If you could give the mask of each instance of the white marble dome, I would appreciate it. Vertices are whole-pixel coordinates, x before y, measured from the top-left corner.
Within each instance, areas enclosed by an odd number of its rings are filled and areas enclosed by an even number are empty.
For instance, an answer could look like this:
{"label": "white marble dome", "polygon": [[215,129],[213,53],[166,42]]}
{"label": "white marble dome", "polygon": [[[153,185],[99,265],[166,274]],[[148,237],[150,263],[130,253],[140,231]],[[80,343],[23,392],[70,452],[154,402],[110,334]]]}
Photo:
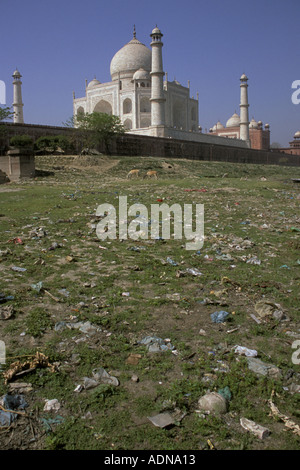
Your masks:
{"label": "white marble dome", "polygon": [[98,85],[99,85],[102,83],[95,78],[93,80],[88,83],[88,88]]}
{"label": "white marble dome", "polygon": [[253,117],[249,124],[249,128],[252,129],[258,129],[258,124],[254,119]]}
{"label": "white marble dome", "polygon": [[234,113],[228,121],[227,121],[226,125],[227,129],[229,127],[238,127],[240,124],[240,118],[237,113]]}
{"label": "white marble dome", "polygon": [[300,139],[300,131],[297,131],[294,136],[295,139]]}
{"label": "white marble dome", "polygon": [[150,73],[142,68],[140,68],[134,73],[133,78],[135,80],[149,80],[150,78]]}
{"label": "white marble dome", "polygon": [[212,130],[215,132],[217,130],[224,129],[224,127],[220,121],[219,121],[213,126]]}
{"label": "white marble dome", "polygon": [[151,50],[134,37],[134,38],[119,50],[114,56],[111,62],[110,67],[110,71],[112,80],[117,80],[120,73],[120,78],[132,78],[134,73],[141,68],[150,73],[151,69]]}

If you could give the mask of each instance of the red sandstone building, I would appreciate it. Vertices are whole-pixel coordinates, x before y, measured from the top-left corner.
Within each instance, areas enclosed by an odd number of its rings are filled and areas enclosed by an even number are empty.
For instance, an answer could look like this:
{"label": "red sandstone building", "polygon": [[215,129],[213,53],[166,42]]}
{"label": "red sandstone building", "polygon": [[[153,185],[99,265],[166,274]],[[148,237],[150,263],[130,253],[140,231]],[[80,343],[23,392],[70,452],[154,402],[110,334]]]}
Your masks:
{"label": "red sandstone building", "polygon": [[[252,149],[261,150],[270,150],[270,128],[269,124],[265,124],[264,129],[261,121],[256,122],[253,117],[249,124],[249,138]],[[234,113],[232,117],[228,120],[225,127],[218,121],[213,128],[209,130],[210,135],[215,135],[228,138],[236,139],[240,139],[240,118],[237,113]]]}
{"label": "red sandstone building", "polygon": [[292,155],[300,155],[300,131],[297,131],[294,136],[294,140],[289,143],[290,145],[290,147],[286,148],[278,148],[275,150],[281,152],[286,153]]}

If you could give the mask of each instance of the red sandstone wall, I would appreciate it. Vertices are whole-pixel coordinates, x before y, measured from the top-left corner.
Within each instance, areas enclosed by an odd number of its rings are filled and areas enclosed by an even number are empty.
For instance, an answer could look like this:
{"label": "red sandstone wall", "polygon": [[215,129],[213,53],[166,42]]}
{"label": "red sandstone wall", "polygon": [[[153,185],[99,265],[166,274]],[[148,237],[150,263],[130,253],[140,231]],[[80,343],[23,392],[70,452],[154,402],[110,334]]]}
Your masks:
{"label": "red sandstone wall", "polygon": [[[259,150],[233,147],[221,145],[215,145],[211,144],[145,136],[139,136],[131,134],[126,134],[111,142],[110,149],[110,153],[115,155],[138,156],[156,156],[165,158],[169,157],[180,158],[186,158],[200,160],[222,161],[243,163],[277,164],[291,166],[300,166],[300,155],[295,155],[291,156],[275,151]],[[42,135],[53,135],[62,134],[69,135],[77,130],[61,127],[9,123],[7,126],[9,139],[12,135],[21,134],[30,134],[35,140]],[[104,147],[97,149],[104,154]]]}

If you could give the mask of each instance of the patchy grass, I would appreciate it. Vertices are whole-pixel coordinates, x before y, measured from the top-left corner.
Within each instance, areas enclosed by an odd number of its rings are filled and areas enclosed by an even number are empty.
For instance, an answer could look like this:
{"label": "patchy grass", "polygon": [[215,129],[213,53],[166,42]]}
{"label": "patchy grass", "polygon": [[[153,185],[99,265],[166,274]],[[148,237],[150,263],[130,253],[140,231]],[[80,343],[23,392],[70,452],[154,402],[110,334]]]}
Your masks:
{"label": "patchy grass", "polygon": [[[300,171],[296,168],[152,158],[82,157],[43,157],[37,157],[37,178],[0,186],[0,294],[13,297],[2,302],[0,308],[13,306],[13,314],[0,322],[0,338],[6,345],[6,371],[16,359],[22,361],[39,351],[43,352],[57,371],[39,367],[15,380],[30,383],[33,389],[25,393],[31,425],[29,431],[27,418],[21,417],[1,433],[1,448],[63,450],[194,450],[209,449],[208,440],[218,449],[294,449],[298,447],[297,436],[280,421],[270,415],[269,399],[274,390],[274,400],[280,411],[299,425],[298,400],[299,366],[292,361],[293,343],[300,338],[299,319],[300,251],[299,186],[290,180]],[[127,196],[128,205],[143,203],[150,210],[152,204],[205,204],[205,241],[200,251],[185,250],[185,239],[98,240],[96,208],[104,202],[118,207],[120,196]],[[231,390],[227,414],[218,416],[198,414],[198,399],[210,391],[218,391],[226,386]],[[258,358],[281,369],[278,377],[259,376],[249,369],[248,360],[233,351],[236,344],[257,350]],[[119,380],[119,385],[101,384],[91,389],[74,390],[101,367]],[[175,351],[151,353],[140,341],[147,336],[154,336],[169,340]],[[270,429],[271,435],[263,441],[246,432],[239,424],[242,416]],[[176,411],[183,417],[166,429],[155,427],[148,418],[158,413]],[[258,315],[255,306],[261,299],[273,302],[284,315],[270,315],[256,322],[251,315]],[[127,179],[126,175],[131,168],[140,168],[142,175],[149,169],[158,170],[159,180]],[[61,406],[57,413],[44,411],[45,399],[58,399]],[[210,313],[226,310],[230,315],[224,323],[212,323]],[[12,393],[1,375],[0,394]],[[87,332],[74,327],[88,322],[93,327]],[[202,276],[194,276],[185,271],[190,267],[199,270]]]}

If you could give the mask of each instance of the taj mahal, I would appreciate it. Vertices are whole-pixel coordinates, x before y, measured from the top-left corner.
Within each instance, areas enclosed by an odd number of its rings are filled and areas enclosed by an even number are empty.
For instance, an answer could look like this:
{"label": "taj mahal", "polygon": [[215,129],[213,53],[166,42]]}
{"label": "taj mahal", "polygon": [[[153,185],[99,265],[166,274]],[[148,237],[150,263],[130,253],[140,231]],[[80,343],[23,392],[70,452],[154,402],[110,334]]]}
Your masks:
{"label": "taj mahal", "polygon": [[[85,80],[85,97],[76,98],[73,90],[73,117],[83,113],[98,112],[118,116],[127,133],[144,136],[161,137],[185,141],[189,141],[220,145],[266,150],[270,150],[270,126],[259,121],[249,120],[248,85],[248,77],[243,73],[240,78],[240,114],[234,113],[227,121],[225,126],[218,121],[207,133],[203,133],[199,123],[199,92],[196,98],[190,96],[190,85],[189,80],[187,87],[180,84],[177,80],[169,81],[163,66],[163,35],[157,25],[150,34],[151,39],[150,48],[137,39],[135,27],[133,33],[133,38],[114,54],[110,63],[111,82],[101,83],[96,77],[89,82]],[[14,108],[14,123],[24,123],[21,84],[21,73],[17,70],[13,73]]]}
{"label": "taj mahal", "polygon": [[80,112],[90,113],[94,111],[102,112],[119,116],[125,128],[130,131],[145,134],[147,129],[151,135],[163,135],[163,127],[177,128],[186,131],[198,131],[198,100],[189,97],[189,88],[183,87],[177,81],[170,82],[164,79],[165,74],[163,70],[162,51],[163,44],[161,40],[163,35],[157,27],[151,33],[152,40],[151,45],[152,51],[136,38],[136,33],[134,28],[133,38],[113,56],[110,65],[111,83],[101,83],[95,78],[86,85],[86,97],[74,99],[74,115]]}
{"label": "taj mahal", "polygon": [[133,38],[113,55],[110,65],[111,82],[102,83],[96,78],[85,82],[85,96],[77,99],[73,91],[73,111],[74,117],[81,113],[101,112],[118,116],[128,133],[193,141],[204,142],[243,147],[250,147],[248,110],[247,77],[243,74],[241,78],[241,95],[239,129],[239,134],[220,136],[215,133],[204,134],[199,124],[199,93],[196,99],[190,96],[190,86],[182,86],[177,80],[169,81],[168,77],[163,68],[163,44],[162,39],[163,35],[157,25],[150,34],[151,40],[150,49],[137,39],[134,26]]}

